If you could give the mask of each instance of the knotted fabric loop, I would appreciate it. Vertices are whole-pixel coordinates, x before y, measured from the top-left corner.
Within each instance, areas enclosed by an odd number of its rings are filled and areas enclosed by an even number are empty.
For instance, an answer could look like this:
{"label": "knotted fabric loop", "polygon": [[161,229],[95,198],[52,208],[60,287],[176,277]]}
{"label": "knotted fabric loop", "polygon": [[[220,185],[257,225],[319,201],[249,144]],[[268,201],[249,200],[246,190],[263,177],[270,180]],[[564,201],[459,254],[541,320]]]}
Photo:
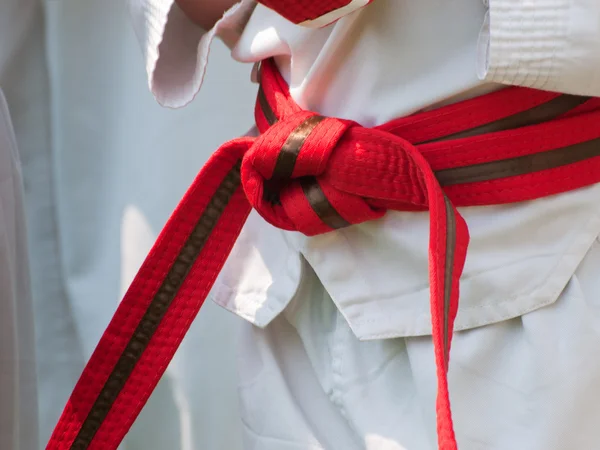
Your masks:
{"label": "knotted fabric loop", "polygon": [[288,116],[282,120],[274,121],[255,141],[243,159],[241,171],[242,183],[249,202],[265,220],[279,228],[302,232],[310,235],[319,233],[311,226],[310,222],[294,215],[289,205],[294,203],[299,189],[309,179],[314,179],[322,174],[338,141],[353,123],[332,118],[326,118],[311,112],[299,111]]}
{"label": "knotted fabric loop", "polygon": [[341,151],[360,150],[360,144],[355,133],[348,132],[361,127],[354,122],[335,118],[326,118],[310,112],[300,111],[273,123],[253,144],[244,157],[241,168],[241,178],[245,193],[251,205],[267,221],[278,228],[300,232],[309,236],[319,234],[381,217],[385,210],[371,207],[364,197],[337,189],[331,183],[331,172],[337,170],[329,162],[331,155]]}

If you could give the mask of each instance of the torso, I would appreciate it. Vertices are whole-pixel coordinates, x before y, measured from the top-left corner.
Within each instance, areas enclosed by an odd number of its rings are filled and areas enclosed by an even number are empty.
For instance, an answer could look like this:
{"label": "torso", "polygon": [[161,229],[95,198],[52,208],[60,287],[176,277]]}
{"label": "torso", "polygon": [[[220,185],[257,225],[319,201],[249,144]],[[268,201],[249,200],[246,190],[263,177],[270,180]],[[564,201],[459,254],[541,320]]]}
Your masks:
{"label": "torso", "polygon": [[[478,38],[487,13],[483,0],[378,0],[323,29],[310,29],[294,25],[264,7],[257,6],[232,54],[238,60],[251,63],[274,56],[297,104],[324,115],[352,119],[366,127],[498,89],[502,86],[483,82],[478,78]],[[262,327],[284,309],[301,285],[303,258],[310,264],[357,336],[362,339],[422,335],[430,333],[428,259],[429,214],[389,211],[382,219],[310,238],[297,233],[280,232],[253,215],[215,288],[214,298],[220,304]],[[460,208],[470,228],[471,242],[461,285],[461,304],[455,329],[466,329],[508,319],[554,301],[599,230],[597,198],[599,186],[529,202],[499,206]]]}

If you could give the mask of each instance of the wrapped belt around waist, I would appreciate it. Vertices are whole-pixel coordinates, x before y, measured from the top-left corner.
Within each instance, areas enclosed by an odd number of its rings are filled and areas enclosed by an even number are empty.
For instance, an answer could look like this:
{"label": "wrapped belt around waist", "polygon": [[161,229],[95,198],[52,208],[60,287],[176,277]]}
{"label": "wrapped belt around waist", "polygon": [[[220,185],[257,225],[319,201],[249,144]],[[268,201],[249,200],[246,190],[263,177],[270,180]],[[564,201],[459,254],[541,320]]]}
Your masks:
{"label": "wrapped belt around waist", "polygon": [[374,128],[365,128],[352,121],[319,116],[296,105],[272,60],[263,62],[255,115],[260,137],[235,139],[220,147],[204,166],[170,218],[126,294],[82,374],[46,448],[54,450],[81,449],[116,450],[152,392],[208,294],[253,207],[270,223],[280,228],[315,235],[381,217],[388,209],[409,211],[426,210],[430,211],[430,291],[433,340],[438,381],[437,416],[439,449],[457,449],[452,423],[447,377],[452,330],[459,302],[459,282],[469,241],[467,225],[455,207],[520,202],[560,193],[600,182],[600,100],[512,87],[450,106],[396,120]]}

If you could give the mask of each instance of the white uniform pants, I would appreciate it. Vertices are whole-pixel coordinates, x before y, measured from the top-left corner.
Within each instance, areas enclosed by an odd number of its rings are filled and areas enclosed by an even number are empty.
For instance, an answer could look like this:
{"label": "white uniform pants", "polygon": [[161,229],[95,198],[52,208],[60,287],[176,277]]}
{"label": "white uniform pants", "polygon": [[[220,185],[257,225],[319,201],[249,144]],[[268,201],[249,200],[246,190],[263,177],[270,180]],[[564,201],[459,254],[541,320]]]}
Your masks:
{"label": "white uniform pants", "polygon": [[[329,450],[436,450],[435,415],[436,380],[431,337],[420,337],[359,342],[310,268],[310,275],[286,311],[264,330],[247,324],[241,340],[239,391],[246,449],[258,450],[324,449]],[[515,319],[455,334],[452,346],[449,381],[457,440],[461,450],[594,450],[600,447],[600,244],[597,240],[556,303]]]}

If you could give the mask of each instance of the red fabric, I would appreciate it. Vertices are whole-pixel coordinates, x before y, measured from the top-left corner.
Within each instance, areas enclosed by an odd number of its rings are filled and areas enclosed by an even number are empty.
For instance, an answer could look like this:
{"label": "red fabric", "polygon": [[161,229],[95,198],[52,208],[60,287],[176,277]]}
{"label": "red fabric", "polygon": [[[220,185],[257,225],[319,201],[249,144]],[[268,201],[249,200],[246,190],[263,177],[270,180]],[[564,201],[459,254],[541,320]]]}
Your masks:
{"label": "red fabric", "polygon": [[[456,450],[446,375],[454,319],[458,310],[459,282],[468,246],[468,229],[455,206],[486,205],[530,200],[600,182],[600,157],[553,169],[491,181],[452,185],[442,189],[435,176],[435,171],[537,153],[600,138],[600,112],[597,100],[592,100],[561,118],[548,123],[492,134],[428,144],[417,144],[495,121],[551,100],[558,95],[525,89],[512,88],[455,105],[397,120],[373,129],[366,129],[351,121],[328,118],[318,124],[304,141],[291,178],[280,187],[279,202],[268,202],[264,196],[265,181],[271,177],[281,148],[295,128],[314,113],[301,110],[292,100],[285,84],[271,61],[263,65],[262,82],[263,93],[279,121],[271,127],[258,104],[256,110],[256,121],[262,136],[235,140],[222,146],[205,165],[166,225],[127,293],[82,375],[48,444],[48,449],[59,450],[71,448],[82,425],[141,318],[187,238],[225,178],[241,160],[241,185],[234,193],[183,285],[109,413],[94,436],[90,449],[115,450],[151,393],[205,299],[225,261],[252,207],[274,226],[311,235],[332,231],[319,218],[306,199],[298,177],[314,176],[330,203],[347,222],[358,223],[379,218],[387,209],[430,210],[430,276],[432,329],[438,384],[437,414],[439,449]],[[448,230],[448,214],[456,217],[456,245],[453,259],[447,269],[446,241],[452,230]],[[450,312],[445,330],[444,317],[444,282],[446,270],[451,270]],[[445,349],[444,333],[450,335]]]}
{"label": "red fabric", "polygon": [[297,24],[316,19],[330,12],[351,4],[351,0],[261,0],[260,3],[274,10],[292,22]]}

